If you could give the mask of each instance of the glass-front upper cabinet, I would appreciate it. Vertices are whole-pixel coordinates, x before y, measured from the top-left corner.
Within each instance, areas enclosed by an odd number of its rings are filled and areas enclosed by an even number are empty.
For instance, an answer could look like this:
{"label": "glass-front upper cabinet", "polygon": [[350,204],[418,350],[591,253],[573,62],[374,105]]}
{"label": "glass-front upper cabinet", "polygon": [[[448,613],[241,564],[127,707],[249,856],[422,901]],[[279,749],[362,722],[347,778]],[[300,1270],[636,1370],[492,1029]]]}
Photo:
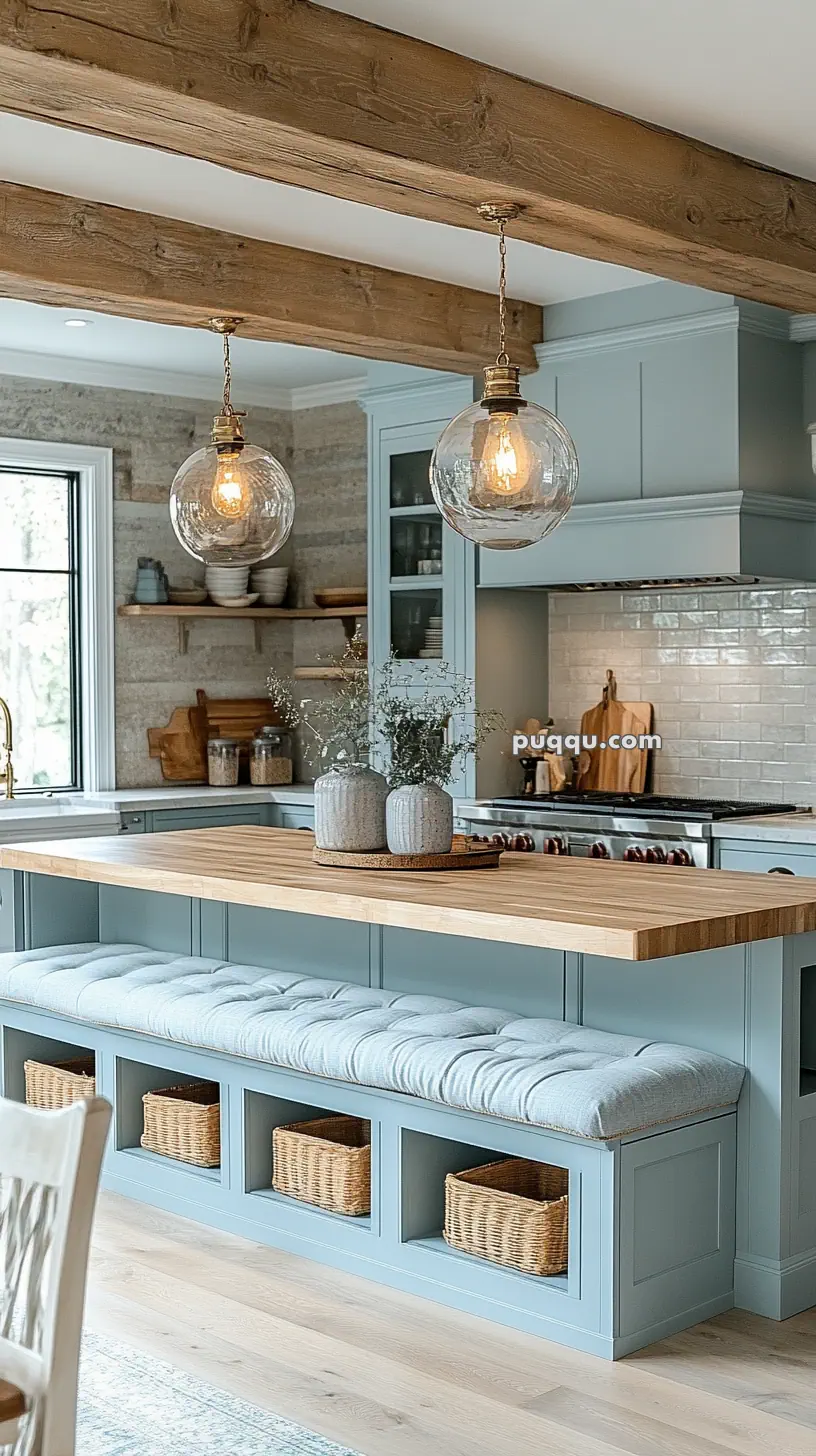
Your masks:
{"label": "glass-front upper cabinet", "polygon": [[366,402],[370,418],[370,547],[369,636],[372,662],[381,662],[392,652],[405,664],[444,661],[455,671],[470,672],[468,641],[473,609],[466,610],[466,596],[474,572],[473,549],[444,523],[431,494],[429,471],[435,442],[450,419],[472,401],[472,382],[468,379],[440,377],[440,383],[419,389],[415,386],[372,392]]}

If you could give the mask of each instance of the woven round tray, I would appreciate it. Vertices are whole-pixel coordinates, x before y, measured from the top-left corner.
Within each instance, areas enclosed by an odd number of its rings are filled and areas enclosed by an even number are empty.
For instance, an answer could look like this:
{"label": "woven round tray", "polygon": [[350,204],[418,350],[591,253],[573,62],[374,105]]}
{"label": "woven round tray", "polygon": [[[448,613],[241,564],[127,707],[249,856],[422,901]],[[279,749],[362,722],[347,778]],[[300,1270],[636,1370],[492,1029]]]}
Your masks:
{"label": "woven round tray", "polygon": [[493,846],[488,847],[454,848],[446,854],[410,855],[397,855],[384,851],[369,853],[357,853],[313,848],[313,858],[316,863],[323,866],[377,870],[425,870],[444,871],[492,868],[499,866],[502,850]]}

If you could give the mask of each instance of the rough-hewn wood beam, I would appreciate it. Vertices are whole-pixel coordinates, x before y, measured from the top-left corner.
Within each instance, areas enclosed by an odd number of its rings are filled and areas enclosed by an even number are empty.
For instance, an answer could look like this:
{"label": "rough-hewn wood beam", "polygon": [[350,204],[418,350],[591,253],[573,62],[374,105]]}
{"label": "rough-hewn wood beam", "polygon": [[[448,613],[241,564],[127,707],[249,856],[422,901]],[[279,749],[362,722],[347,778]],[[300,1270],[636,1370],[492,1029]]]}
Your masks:
{"label": "rough-hewn wood beam", "polygon": [[[494,295],[185,223],[0,182],[0,294],[50,304],[78,306],[166,323],[204,326],[211,315],[232,314],[243,317],[242,333],[252,337],[338,350],[345,353],[474,374],[496,354],[498,308]],[[534,343],[541,341],[542,310],[533,304],[511,303],[511,352],[524,367],[535,368]]]}
{"label": "rough-hewn wood beam", "polygon": [[816,186],[415,40],[301,0],[60,0],[0,0],[0,107],[189,155],[404,213],[476,228],[475,205],[496,195],[522,202],[526,211],[512,231],[528,240],[798,310],[816,310]]}

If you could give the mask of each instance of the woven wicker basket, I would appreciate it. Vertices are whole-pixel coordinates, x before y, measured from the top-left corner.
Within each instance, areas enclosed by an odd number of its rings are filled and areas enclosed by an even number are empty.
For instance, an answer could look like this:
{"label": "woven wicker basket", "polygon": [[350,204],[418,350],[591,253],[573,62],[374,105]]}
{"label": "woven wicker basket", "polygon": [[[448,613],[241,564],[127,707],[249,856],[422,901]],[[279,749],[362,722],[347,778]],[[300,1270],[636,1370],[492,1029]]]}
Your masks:
{"label": "woven wicker basket", "polygon": [[332,1212],[353,1216],[369,1214],[371,1204],[371,1145],[370,1122],[342,1114],[274,1128],[273,1133],[273,1187],[276,1191]]}
{"label": "woven wicker basket", "polygon": [[452,1248],[531,1274],[549,1276],[565,1273],[568,1262],[568,1170],[523,1159],[509,1159],[447,1176],[444,1238]]}
{"label": "woven wicker basket", "polygon": [[51,1065],[27,1059],[24,1064],[26,1099],[27,1105],[47,1109],[60,1109],[80,1100],[93,1098],[96,1094],[95,1057],[91,1054],[79,1058]]}
{"label": "woven wicker basket", "polygon": [[144,1131],[141,1138],[141,1147],[176,1160],[206,1168],[219,1168],[221,1160],[220,1137],[220,1090],[217,1083],[204,1082],[171,1087],[149,1092],[143,1096],[144,1116]]}

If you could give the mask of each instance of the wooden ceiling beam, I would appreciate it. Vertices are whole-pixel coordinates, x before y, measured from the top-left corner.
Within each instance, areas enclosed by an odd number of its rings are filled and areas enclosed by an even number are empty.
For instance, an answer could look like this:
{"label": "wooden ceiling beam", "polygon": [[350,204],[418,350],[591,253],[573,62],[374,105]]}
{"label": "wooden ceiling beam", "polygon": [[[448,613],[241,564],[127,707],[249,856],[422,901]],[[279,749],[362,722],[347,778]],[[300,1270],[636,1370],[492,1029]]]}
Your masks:
{"label": "wooden ceiling beam", "polygon": [[537,243],[796,310],[816,310],[816,185],[304,0],[65,0],[0,0],[0,108],[213,161],[232,168],[412,215],[477,228],[476,204],[496,197],[513,199],[525,208],[512,233]]}
{"label": "wooden ceiling beam", "polygon": [[[7,183],[0,183],[0,295],[55,305],[79,307],[170,324],[202,326],[219,313],[242,317],[242,335],[464,373],[476,373],[496,355],[499,309],[494,295],[216,230]],[[534,304],[509,304],[510,348],[516,361],[527,369],[535,368],[534,344],[542,338],[542,309]]]}

